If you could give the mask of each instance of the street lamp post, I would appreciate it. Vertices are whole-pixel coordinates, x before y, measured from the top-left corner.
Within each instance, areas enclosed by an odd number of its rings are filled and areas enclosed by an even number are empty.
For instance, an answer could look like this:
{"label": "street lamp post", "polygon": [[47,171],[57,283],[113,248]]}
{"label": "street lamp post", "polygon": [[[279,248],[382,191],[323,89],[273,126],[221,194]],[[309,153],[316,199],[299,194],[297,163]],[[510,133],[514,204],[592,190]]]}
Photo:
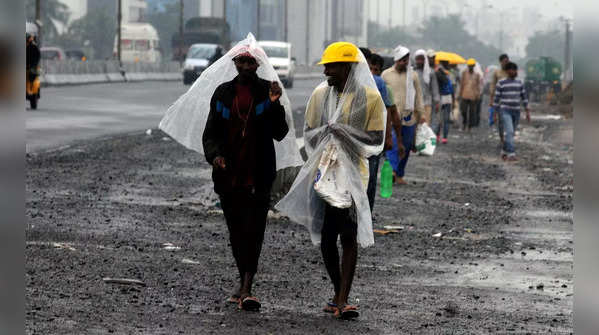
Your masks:
{"label": "street lamp post", "polygon": [[180,0],[180,5],[179,26],[179,64],[181,68],[183,65],[184,57],[183,53],[184,47],[184,0]]}
{"label": "street lamp post", "polygon": [[117,5],[117,57],[120,69],[121,68],[122,68],[121,54],[122,50],[122,0],[118,0]]}
{"label": "street lamp post", "polygon": [[41,46],[42,34],[41,10],[41,0],[36,0],[35,5],[35,23],[38,29],[37,35],[37,42],[39,46]]}

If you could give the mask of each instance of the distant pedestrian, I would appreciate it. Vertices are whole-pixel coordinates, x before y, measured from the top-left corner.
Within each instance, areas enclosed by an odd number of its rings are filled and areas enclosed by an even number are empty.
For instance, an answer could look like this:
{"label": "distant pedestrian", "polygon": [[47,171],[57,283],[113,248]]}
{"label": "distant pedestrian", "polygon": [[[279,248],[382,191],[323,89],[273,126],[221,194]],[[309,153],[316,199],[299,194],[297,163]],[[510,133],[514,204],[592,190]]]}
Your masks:
{"label": "distant pedestrian", "polygon": [[527,121],[530,122],[530,111],[528,107],[528,100],[527,93],[521,80],[516,79],[518,67],[515,63],[509,62],[504,67],[509,77],[499,81],[495,91],[494,107],[499,111],[502,119],[505,132],[505,139],[502,150],[502,159],[512,161],[517,160],[515,152],[514,139],[514,134],[519,122],[521,105],[525,108]]}
{"label": "distant pedestrian", "polygon": [[415,66],[415,70],[418,74],[422,90],[424,110],[423,118],[425,123],[431,124],[431,118],[433,109],[438,111],[440,100],[438,82],[427,58],[426,50],[420,49],[414,53]]}
{"label": "distant pedestrian", "polygon": [[480,85],[482,81],[482,76],[475,71],[476,60],[470,58],[467,62],[468,67],[461,75],[458,98],[460,103],[460,107],[462,115],[463,130],[469,132],[471,128],[475,125],[478,100],[480,99]]}
{"label": "distant pedestrian", "polygon": [[[495,71],[492,75],[490,82],[489,91],[489,106],[493,106],[495,97],[494,97],[496,89],[497,84],[500,80],[508,78],[508,75],[505,66],[510,62],[509,58],[507,54],[503,54],[499,56],[500,68]],[[493,114],[494,120],[497,125],[498,132],[500,141],[502,147],[504,143],[504,132],[503,121],[501,117],[499,112]]]}
{"label": "distant pedestrian", "polygon": [[[400,118],[391,93],[381,76],[384,60],[380,55],[371,53],[367,58],[369,66],[377,87],[387,110],[385,141],[385,150],[391,149],[393,145],[392,138],[392,133],[391,129],[395,129],[396,132],[400,131],[401,127]],[[367,192],[371,213],[373,210],[375,200],[379,166],[382,153],[381,154],[369,157],[369,180],[367,190]],[[359,49],[365,54],[363,48]]]}
{"label": "distant pedestrian", "polygon": [[[393,148],[386,151],[386,155],[393,169],[395,182],[400,185],[408,184],[403,178],[410,153],[415,143],[416,127],[419,123],[424,122],[422,118],[424,111],[422,96],[422,91],[418,75],[413,69],[410,64],[410,49],[400,45],[394,49],[394,66],[382,72],[382,76],[393,95],[394,101],[400,115],[401,129],[399,133],[393,132]],[[399,153],[405,151],[403,158]]]}
{"label": "distant pedestrian", "polygon": [[439,84],[440,100],[441,108],[438,117],[434,118],[436,122],[433,128],[437,136],[437,143],[442,136],[441,143],[447,144],[448,140],[447,140],[449,129],[451,110],[452,112],[452,105],[455,97],[451,74],[448,69],[449,65],[449,61],[441,61],[435,72]]}

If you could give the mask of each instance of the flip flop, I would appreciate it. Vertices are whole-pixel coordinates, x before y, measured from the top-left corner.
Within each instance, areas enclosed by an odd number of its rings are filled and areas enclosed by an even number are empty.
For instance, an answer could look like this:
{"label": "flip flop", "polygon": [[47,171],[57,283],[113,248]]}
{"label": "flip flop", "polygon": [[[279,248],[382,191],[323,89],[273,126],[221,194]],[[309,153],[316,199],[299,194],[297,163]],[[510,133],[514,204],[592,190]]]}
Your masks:
{"label": "flip flop", "polygon": [[244,310],[247,311],[257,311],[261,308],[261,304],[257,298],[249,296],[250,297],[245,297],[242,301],[240,298],[239,304],[239,308]]}
{"label": "flip flop", "polygon": [[328,313],[335,313],[337,309],[337,304],[336,304],[332,302],[327,302],[327,305],[323,308],[323,312]]}
{"label": "flip flop", "polygon": [[341,319],[346,320],[350,320],[359,317],[358,307],[353,305],[346,305],[342,308],[338,308],[335,312],[335,317]]}

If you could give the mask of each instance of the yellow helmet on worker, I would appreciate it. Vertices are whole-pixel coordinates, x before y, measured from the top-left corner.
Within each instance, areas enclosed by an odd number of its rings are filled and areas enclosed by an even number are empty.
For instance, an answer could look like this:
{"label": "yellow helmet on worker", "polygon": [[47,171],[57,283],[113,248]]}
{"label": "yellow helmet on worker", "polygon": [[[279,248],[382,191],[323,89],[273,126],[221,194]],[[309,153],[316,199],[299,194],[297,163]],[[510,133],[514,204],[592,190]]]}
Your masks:
{"label": "yellow helmet on worker", "polygon": [[467,60],[467,64],[468,66],[472,66],[476,65],[476,60],[473,58],[471,58]]}
{"label": "yellow helmet on worker", "polygon": [[325,64],[339,62],[360,62],[359,54],[360,55],[359,49],[353,44],[349,42],[334,42],[327,47],[323,52],[321,60],[318,64]]}

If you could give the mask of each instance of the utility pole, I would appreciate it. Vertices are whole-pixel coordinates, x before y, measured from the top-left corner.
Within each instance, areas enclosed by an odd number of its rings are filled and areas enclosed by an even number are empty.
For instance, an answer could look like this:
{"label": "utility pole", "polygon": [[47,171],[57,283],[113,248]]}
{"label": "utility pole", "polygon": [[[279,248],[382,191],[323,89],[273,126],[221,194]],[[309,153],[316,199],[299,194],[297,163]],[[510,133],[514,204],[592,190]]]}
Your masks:
{"label": "utility pole", "polygon": [[[288,0],[284,0],[284,39],[287,43],[288,41],[288,26],[289,28],[288,21]],[[325,39],[326,37],[326,32],[325,34]],[[326,29],[326,24],[325,27]]]}
{"label": "utility pole", "polygon": [[180,5],[179,26],[179,63],[181,68],[183,65],[184,57],[183,52],[185,43],[184,42],[184,0],[180,0]]}
{"label": "utility pole", "polygon": [[306,42],[305,40],[306,46],[306,55],[305,53],[306,59],[306,65],[310,65],[310,14],[310,0],[306,0]]}
{"label": "utility pole", "polygon": [[117,58],[119,63],[119,67],[122,68],[121,54],[122,50],[122,0],[118,0],[117,5]]}
{"label": "utility pole", "polygon": [[570,65],[571,61],[570,48],[570,40],[571,36],[570,31],[570,23],[568,19],[565,19],[565,43],[564,66],[564,80],[563,85],[565,85],[572,79],[571,76]]}
{"label": "utility pole", "polygon": [[389,14],[388,23],[388,28],[391,29],[392,27],[392,1],[390,0],[388,0],[389,9],[388,10],[388,16]]}
{"label": "utility pole", "polygon": [[331,40],[334,41],[338,40],[338,0],[332,0],[331,9]]}
{"label": "utility pole", "polygon": [[37,26],[38,30],[38,34],[37,39],[38,47],[40,47],[42,42],[42,31],[41,10],[41,0],[36,0],[35,5],[35,23]]}
{"label": "utility pole", "polygon": [[408,0],[403,0],[402,7],[402,24],[405,28],[406,24],[406,1]]}
{"label": "utility pole", "polygon": [[260,12],[261,2],[260,0],[256,0],[257,5],[256,20],[256,39],[259,40],[260,40]]}

